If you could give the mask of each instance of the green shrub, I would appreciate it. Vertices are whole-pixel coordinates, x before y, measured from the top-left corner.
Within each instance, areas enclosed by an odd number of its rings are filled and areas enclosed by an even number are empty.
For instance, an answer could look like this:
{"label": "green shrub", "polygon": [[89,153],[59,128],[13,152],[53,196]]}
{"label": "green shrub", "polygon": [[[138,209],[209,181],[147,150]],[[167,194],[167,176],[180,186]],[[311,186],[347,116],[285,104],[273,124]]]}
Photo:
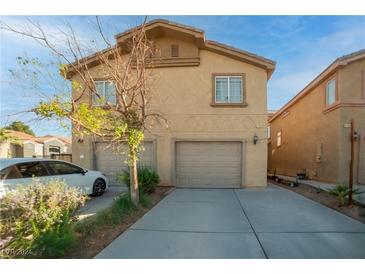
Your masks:
{"label": "green shrub", "polygon": [[[339,204],[340,207],[345,205],[347,200],[349,196],[349,189],[347,185],[341,184],[343,185],[338,185],[335,187],[329,190],[329,193],[332,195],[337,197]],[[352,193],[355,195],[362,193],[359,189],[353,189]]]}
{"label": "green shrub", "polygon": [[[154,192],[156,188],[160,181],[159,175],[153,170],[147,167],[139,167],[137,171],[138,173],[138,177],[139,187],[144,193],[149,194]],[[118,176],[118,181],[125,184],[129,187],[130,183],[130,172],[128,171],[124,171],[123,173]]]}
{"label": "green shrub", "polygon": [[[1,256],[6,257],[58,257],[63,255],[66,250],[74,244],[75,240],[73,229],[73,223],[76,210],[84,203],[86,199],[78,189],[69,186],[62,182],[54,181],[48,183],[44,183],[34,180],[30,185],[22,186],[13,191],[7,193],[1,201],[0,206],[1,223],[0,228],[0,233],[1,239],[6,239],[2,244]],[[18,250],[22,252],[16,254],[8,251]],[[27,256],[22,256],[23,252],[26,251]]]}

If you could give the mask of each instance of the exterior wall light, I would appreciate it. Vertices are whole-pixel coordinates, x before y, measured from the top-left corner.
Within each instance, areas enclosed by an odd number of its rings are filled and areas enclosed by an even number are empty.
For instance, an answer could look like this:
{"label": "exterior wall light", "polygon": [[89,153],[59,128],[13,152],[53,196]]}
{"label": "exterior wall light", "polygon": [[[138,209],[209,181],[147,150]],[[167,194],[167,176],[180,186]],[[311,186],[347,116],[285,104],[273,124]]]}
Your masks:
{"label": "exterior wall light", "polygon": [[258,141],[258,137],[256,133],[255,133],[253,137],[253,144],[256,145]]}

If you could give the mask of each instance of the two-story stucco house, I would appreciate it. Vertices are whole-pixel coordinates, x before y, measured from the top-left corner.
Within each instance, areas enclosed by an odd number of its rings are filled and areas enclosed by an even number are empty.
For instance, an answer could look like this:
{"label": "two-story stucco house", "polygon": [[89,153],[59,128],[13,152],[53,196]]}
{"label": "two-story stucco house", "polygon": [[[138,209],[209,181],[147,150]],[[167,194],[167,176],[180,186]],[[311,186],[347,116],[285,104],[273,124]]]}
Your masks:
{"label": "two-story stucco house", "polygon": [[351,154],[350,135],[350,120],[354,119],[355,130],[358,137],[355,142],[353,165],[354,183],[365,183],[365,49],[357,52],[338,58],[312,81],[300,92],[269,119],[271,136],[269,144],[269,171],[281,175],[295,176],[299,172],[305,170],[308,177],[314,180],[337,183],[345,183],[349,181],[349,166]]}
{"label": "two-story stucco house", "polygon": [[[161,56],[154,66],[153,73],[156,77],[153,85],[154,95],[150,106],[162,113],[168,121],[168,129],[157,125],[147,132],[144,144],[145,150],[141,153],[140,164],[152,166],[161,177],[161,184],[185,187],[235,187],[266,186],[267,154],[267,83],[275,68],[275,62],[245,51],[205,39],[204,31],[191,27],[174,23],[164,20],[154,20],[145,25],[146,33],[158,48]],[[73,161],[83,166],[103,171],[115,182],[117,176],[125,167],[121,158],[103,143],[89,136],[83,139],[73,136]],[[101,75],[102,65],[97,65],[92,71],[93,78],[97,79],[101,94],[106,91]],[[131,34],[133,29],[115,36],[117,45],[122,46]],[[86,98],[92,106],[91,98]]]}

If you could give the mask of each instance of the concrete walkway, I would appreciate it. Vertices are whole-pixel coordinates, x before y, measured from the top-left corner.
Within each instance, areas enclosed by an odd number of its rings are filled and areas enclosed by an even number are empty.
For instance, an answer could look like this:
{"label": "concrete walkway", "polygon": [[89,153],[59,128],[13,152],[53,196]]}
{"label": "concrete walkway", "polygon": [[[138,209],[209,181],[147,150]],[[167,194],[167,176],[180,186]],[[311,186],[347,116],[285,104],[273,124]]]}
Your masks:
{"label": "concrete walkway", "polygon": [[98,254],[95,258],[252,258],[365,258],[365,225],[359,222],[290,191],[274,186],[263,189],[176,189],[164,199],[129,229]]}
{"label": "concrete walkway", "polygon": [[[332,183],[318,182],[320,181],[310,180],[304,180],[298,179],[298,182],[303,184],[310,185],[317,188],[327,191],[328,191],[336,186],[336,184]],[[354,195],[354,199],[359,202],[363,204],[365,204],[365,185],[358,184],[354,184],[353,189],[358,189],[361,193],[357,195]],[[275,175],[280,178],[288,181],[295,182],[297,178],[288,176],[280,175]]]}

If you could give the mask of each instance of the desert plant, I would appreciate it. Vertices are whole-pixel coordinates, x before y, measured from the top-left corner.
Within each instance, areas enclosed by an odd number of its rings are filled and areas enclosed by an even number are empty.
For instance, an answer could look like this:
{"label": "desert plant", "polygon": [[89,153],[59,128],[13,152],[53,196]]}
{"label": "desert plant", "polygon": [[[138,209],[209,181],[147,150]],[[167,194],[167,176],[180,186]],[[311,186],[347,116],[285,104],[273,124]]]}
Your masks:
{"label": "desert plant", "polygon": [[[337,197],[339,204],[340,207],[345,205],[349,195],[349,188],[347,185],[343,184],[342,185],[338,185],[335,187],[329,190],[329,193],[332,195]],[[359,189],[353,189],[352,193],[354,195],[362,193]]]}
{"label": "desert plant", "polygon": [[[138,178],[139,186],[144,193],[149,194],[154,192],[156,188],[160,181],[159,175],[152,169],[147,167],[139,167],[138,170]],[[124,171],[123,173],[118,176],[118,181],[124,183],[129,187],[130,183],[130,175],[129,171]]]}
{"label": "desert plant", "polygon": [[1,253],[3,257],[25,257],[18,255],[25,252],[16,253],[7,251],[14,250],[26,251],[27,257],[57,257],[62,256],[67,249],[72,246],[75,240],[73,229],[73,223],[76,210],[85,203],[85,198],[78,189],[69,186],[62,182],[54,181],[47,183],[41,183],[35,179],[30,185],[17,187],[17,189],[6,193],[2,199],[0,205],[0,212],[1,218],[0,233],[1,239],[7,239],[2,243],[2,247]]}

